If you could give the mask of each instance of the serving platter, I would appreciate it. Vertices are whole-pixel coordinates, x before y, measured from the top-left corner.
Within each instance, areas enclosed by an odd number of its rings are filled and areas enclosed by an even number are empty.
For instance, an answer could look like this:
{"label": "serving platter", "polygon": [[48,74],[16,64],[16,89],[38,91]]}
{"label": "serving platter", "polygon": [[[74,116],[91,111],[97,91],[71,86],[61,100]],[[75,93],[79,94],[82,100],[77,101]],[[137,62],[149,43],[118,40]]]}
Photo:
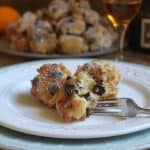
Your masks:
{"label": "serving platter", "polygon": [[105,55],[116,52],[117,50],[118,52],[118,45],[116,41],[112,46],[113,47],[107,48],[106,48],[94,51],[89,51],[84,53],[76,54],[66,54],[60,53],[46,54],[34,53],[30,51],[26,52],[21,51],[14,49],[10,48],[9,43],[4,37],[0,37],[0,52],[6,53],[7,54],[14,55],[22,57],[35,58],[39,59],[42,58],[40,59],[57,58],[80,58],[93,57],[97,57]]}

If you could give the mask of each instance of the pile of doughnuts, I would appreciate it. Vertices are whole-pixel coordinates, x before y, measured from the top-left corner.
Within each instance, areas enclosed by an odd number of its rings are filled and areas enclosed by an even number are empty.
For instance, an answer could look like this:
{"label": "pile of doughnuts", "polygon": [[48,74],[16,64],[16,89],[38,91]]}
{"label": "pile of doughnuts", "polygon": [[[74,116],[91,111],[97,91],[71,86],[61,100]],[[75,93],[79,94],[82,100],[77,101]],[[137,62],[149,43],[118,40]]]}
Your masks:
{"label": "pile of doughnuts", "polygon": [[35,76],[31,82],[32,84],[31,93],[35,99],[40,101],[50,107],[56,108],[58,114],[63,121],[69,121],[78,120],[86,118],[87,114],[87,110],[90,108],[95,108],[98,101],[102,98],[111,98],[116,97],[118,89],[117,87],[119,82],[121,79],[121,75],[119,71],[110,63],[105,61],[94,61],[82,65],[78,67],[76,71],[72,74],[67,67],[62,64],[45,64],[41,66],[38,70],[38,74]]}
{"label": "pile of doughnuts", "polygon": [[57,53],[76,54],[84,53],[86,52],[100,50],[106,48],[110,48],[115,40],[117,39],[117,35],[105,18],[99,15],[96,11],[91,8],[90,3],[86,0],[54,0],[50,2],[47,8],[40,9],[36,12],[25,12],[20,19],[9,27],[6,33],[10,44],[10,49],[15,49],[19,51],[27,51],[36,53],[47,54]]}

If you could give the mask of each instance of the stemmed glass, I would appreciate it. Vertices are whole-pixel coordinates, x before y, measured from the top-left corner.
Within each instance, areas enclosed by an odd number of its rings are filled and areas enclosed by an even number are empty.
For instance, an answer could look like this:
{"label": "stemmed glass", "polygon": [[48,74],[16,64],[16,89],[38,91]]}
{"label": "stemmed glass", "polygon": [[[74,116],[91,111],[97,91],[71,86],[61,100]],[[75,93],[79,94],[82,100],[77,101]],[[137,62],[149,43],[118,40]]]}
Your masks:
{"label": "stemmed glass", "polygon": [[123,60],[123,54],[124,42],[125,34],[129,24],[132,20],[137,14],[139,12],[142,1],[143,0],[102,0],[105,8],[106,12],[108,18],[119,31],[120,39],[119,53],[120,51],[119,59]]}

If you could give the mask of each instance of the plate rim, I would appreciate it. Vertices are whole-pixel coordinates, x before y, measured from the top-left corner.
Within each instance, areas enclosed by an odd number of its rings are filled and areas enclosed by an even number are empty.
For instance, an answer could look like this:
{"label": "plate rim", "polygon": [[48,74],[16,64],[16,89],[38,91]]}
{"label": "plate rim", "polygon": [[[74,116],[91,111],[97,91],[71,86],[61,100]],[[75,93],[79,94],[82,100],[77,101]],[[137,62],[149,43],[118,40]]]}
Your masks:
{"label": "plate rim", "polygon": [[[59,135],[53,134],[55,135],[49,135],[49,136],[42,134],[44,135],[39,135],[39,133],[31,132],[33,133],[26,131],[23,132],[21,128],[19,131],[18,127],[16,130],[16,128],[11,126],[11,127],[6,123],[2,123],[0,120],[0,123],[1,125],[13,130],[24,133],[34,135],[48,137],[67,139],[65,138],[73,139],[82,139],[80,138],[84,139],[99,138],[108,137],[122,135],[132,133],[146,129],[150,128],[150,124],[146,125],[140,126],[140,128],[137,128],[131,131],[131,129],[121,132],[115,133],[114,135],[114,133],[107,135],[106,134],[102,136],[103,135],[99,136],[100,135],[86,136],[87,137],[83,136],[79,137],[78,135],[76,136],[70,137],[72,136],[66,136],[64,137],[58,134]],[[17,66],[27,65],[37,63],[42,63],[51,62],[52,60],[55,61],[66,61],[70,60],[75,61],[79,60],[82,61],[80,60],[86,61],[84,60],[89,61],[96,60],[94,59],[66,59],[68,60],[60,59],[52,59],[50,60],[39,60],[27,62],[22,63],[9,66],[10,67],[5,67],[1,69],[0,70],[1,73],[5,72],[8,68],[8,70],[11,68],[15,68]],[[129,63],[121,62],[121,64],[133,65],[134,66],[144,67],[144,68],[141,69],[147,70],[147,67],[142,65],[133,64]]]}

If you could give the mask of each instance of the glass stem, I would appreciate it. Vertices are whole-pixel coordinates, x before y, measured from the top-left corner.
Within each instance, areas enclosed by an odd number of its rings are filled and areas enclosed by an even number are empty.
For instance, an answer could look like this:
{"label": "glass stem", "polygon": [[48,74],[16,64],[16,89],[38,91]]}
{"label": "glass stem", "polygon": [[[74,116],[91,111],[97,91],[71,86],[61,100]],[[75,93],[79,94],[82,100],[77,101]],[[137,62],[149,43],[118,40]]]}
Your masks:
{"label": "glass stem", "polygon": [[119,52],[119,60],[123,60],[124,58],[123,52],[124,46],[125,37],[127,28],[127,24],[126,26],[123,26],[120,30],[120,39]]}

